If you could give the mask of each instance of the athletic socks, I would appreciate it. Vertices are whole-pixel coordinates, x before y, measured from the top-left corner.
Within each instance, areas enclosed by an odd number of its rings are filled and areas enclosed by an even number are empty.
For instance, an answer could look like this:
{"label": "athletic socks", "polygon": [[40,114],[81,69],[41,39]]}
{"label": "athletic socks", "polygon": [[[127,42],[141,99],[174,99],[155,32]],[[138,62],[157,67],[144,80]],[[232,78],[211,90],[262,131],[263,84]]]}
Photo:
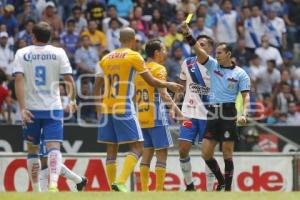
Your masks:
{"label": "athletic socks", "polygon": [[61,153],[58,149],[54,148],[53,148],[48,151],[48,159],[49,177],[49,188],[52,187],[57,187],[57,184],[59,176],[61,171],[62,161],[62,157]]}
{"label": "athletic socks", "polygon": [[39,175],[41,167],[41,163],[38,155],[34,154],[28,154],[27,159],[27,166],[28,172],[32,185],[32,186],[34,192],[39,192],[41,191],[40,184]]}
{"label": "athletic socks", "polygon": [[166,173],[166,163],[159,162],[157,161],[155,169],[156,179],[156,191],[163,191],[164,186],[164,182]]}
{"label": "athletic socks", "polygon": [[150,164],[142,163],[140,165],[140,175],[141,191],[143,192],[147,192],[148,190],[149,174],[149,172]]}
{"label": "athletic socks", "polygon": [[215,180],[215,176],[214,174],[206,164],[205,166],[206,182],[206,191],[210,191],[209,192],[213,191],[214,182]]}
{"label": "athletic socks", "polygon": [[192,169],[190,159],[190,157],[185,157],[187,158],[180,158],[180,165],[184,178],[186,184],[188,185],[192,183],[193,182],[192,177]]}
{"label": "athletic socks", "polygon": [[224,177],[223,176],[220,170],[220,168],[217,162],[214,158],[212,158],[209,160],[204,161],[206,162],[206,164],[214,174],[218,181],[219,186],[220,185],[224,185],[225,183]]}
{"label": "athletic socks", "polygon": [[76,174],[72,171],[66,166],[63,164],[61,164],[61,168],[60,175],[68,179],[73,181],[76,184],[80,183],[82,180],[82,178],[78,175]]}
{"label": "athletic socks", "polygon": [[228,158],[230,159],[224,159],[225,167],[225,191],[231,191],[232,180],[233,176],[234,166],[232,158]]}
{"label": "athletic socks", "polygon": [[110,185],[115,182],[117,169],[116,159],[114,158],[107,158],[106,161],[106,169],[107,177],[109,181],[109,183]]}
{"label": "athletic socks", "polygon": [[125,158],[123,166],[123,168],[119,177],[117,181],[117,183],[124,184],[126,184],[125,183],[130,175],[134,169],[134,168],[140,157],[141,156],[133,152],[130,152]]}

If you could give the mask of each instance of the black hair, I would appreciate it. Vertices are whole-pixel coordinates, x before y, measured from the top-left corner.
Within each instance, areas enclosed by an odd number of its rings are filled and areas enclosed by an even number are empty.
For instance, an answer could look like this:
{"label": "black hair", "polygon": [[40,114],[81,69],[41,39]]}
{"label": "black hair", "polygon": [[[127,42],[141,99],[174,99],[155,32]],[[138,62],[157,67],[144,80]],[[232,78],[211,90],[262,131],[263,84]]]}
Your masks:
{"label": "black hair", "polygon": [[0,85],[1,87],[2,83],[8,80],[7,77],[7,76],[4,70],[0,68]]}
{"label": "black hair", "polygon": [[153,40],[148,41],[145,47],[145,51],[147,56],[151,58],[153,58],[156,50],[161,50],[162,46],[161,47],[162,42],[161,41],[157,39],[153,39]]}
{"label": "black hair", "polygon": [[196,38],[197,42],[198,40],[203,38],[207,39],[208,42],[211,47],[214,47],[214,41],[210,36],[204,35],[200,35]]}
{"label": "black hair", "polygon": [[228,43],[222,42],[217,45],[219,47],[220,46],[224,46],[224,48],[225,52],[229,52],[232,53],[232,48]]}
{"label": "black hair", "polygon": [[28,25],[30,23],[36,24],[35,23],[37,22],[35,20],[30,18],[30,19],[27,20],[25,24]]}
{"label": "black hair", "polygon": [[232,5],[232,1],[230,0],[222,0],[220,5],[223,6],[226,2],[230,2]]}
{"label": "black hair", "polygon": [[269,59],[271,60],[267,60],[267,64],[269,62],[270,63],[274,66],[272,67],[276,67],[276,61],[273,59]]}
{"label": "black hair", "polygon": [[67,25],[72,24],[76,24],[76,21],[73,19],[68,19],[67,21]]}
{"label": "black hair", "polygon": [[76,11],[77,10],[82,11],[81,7],[77,5],[72,8],[72,12]]}
{"label": "black hair", "polygon": [[116,6],[112,4],[108,5],[107,9],[109,9],[114,8],[116,11]]}
{"label": "black hair", "polygon": [[46,22],[42,22],[44,21],[40,22],[34,25],[33,29],[32,31],[35,37],[38,42],[47,43],[48,43],[51,37],[51,26]]}

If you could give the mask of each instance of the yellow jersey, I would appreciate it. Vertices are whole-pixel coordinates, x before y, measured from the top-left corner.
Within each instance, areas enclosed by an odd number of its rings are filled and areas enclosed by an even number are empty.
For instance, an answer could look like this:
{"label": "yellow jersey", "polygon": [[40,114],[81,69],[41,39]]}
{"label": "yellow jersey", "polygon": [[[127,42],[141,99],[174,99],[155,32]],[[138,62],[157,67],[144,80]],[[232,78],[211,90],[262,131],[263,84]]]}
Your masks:
{"label": "yellow jersey", "polygon": [[[136,88],[135,93],[135,100],[137,109],[138,117],[140,124],[141,128],[152,128],[158,126],[163,126],[168,124],[167,121],[165,106],[160,97],[157,89],[147,84],[139,74],[135,79],[135,84]],[[161,80],[167,80],[167,72],[165,67],[155,62],[150,62],[146,64],[146,66],[153,76]]]}
{"label": "yellow jersey", "polygon": [[106,36],[103,32],[96,30],[94,34],[92,34],[92,33],[88,31],[82,32],[81,36],[85,36],[85,35],[89,37],[93,46],[98,46],[96,47],[100,46],[104,48],[106,47]]}
{"label": "yellow jersey", "polygon": [[128,114],[135,113],[135,108],[133,103],[134,91],[134,80],[136,72],[141,73],[147,71],[144,60],[139,53],[127,48],[121,48],[113,51],[107,55],[103,57],[99,63],[99,65],[103,72],[105,85],[104,89],[103,100],[101,108],[101,113],[106,114]]}

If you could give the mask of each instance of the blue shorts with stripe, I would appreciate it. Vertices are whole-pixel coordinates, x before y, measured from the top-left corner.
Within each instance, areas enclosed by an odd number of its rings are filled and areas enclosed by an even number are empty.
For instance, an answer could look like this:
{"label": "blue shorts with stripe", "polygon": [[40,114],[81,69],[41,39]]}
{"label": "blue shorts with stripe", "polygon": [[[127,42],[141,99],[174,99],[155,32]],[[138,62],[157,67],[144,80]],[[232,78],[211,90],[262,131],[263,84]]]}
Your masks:
{"label": "blue shorts with stripe", "polygon": [[97,139],[99,143],[118,143],[116,144],[129,143],[139,141],[143,141],[143,138],[142,131],[140,127],[139,123],[135,114],[103,114],[100,119],[98,133],[98,137]]}
{"label": "blue shorts with stripe", "polygon": [[153,128],[144,128],[142,129],[144,140],[144,148],[164,149],[167,148],[172,147],[173,145],[173,141],[168,126],[157,126]]}
{"label": "blue shorts with stripe", "polygon": [[189,120],[192,122],[192,126],[191,127],[187,127],[181,126],[180,129],[180,134],[178,140],[181,140],[188,141],[194,144],[201,143],[205,133],[206,124],[207,120],[195,119],[194,118]]}
{"label": "blue shorts with stripe", "polygon": [[33,118],[33,123],[28,123],[24,126],[23,127],[23,136],[24,140],[33,144],[34,145],[40,145],[41,137],[41,135],[43,135],[43,139],[45,142],[49,141],[53,141],[62,142],[63,138],[63,110],[56,110],[54,111],[31,111],[34,117]]}

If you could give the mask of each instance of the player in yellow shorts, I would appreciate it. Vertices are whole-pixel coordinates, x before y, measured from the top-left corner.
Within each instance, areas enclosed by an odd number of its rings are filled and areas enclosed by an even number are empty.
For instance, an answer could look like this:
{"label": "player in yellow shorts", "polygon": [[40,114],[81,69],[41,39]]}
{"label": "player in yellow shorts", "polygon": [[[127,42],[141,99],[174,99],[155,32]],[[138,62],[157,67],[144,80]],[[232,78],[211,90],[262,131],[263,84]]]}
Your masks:
{"label": "player in yellow shorts", "polygon": [[[148,191],[149,170],[151,161],[155,150],[157,160],[155,168],[156,180],[156,191],[163,191],[163,185],[166,172],[166,164],[168,148],[174,145],[172,139],[168,126],[168,121],[164,103],[174,108],[178,117],[183,117],[183,116],[180,110],[173,101],[168,93],[166,88],[161,88],[157,89],[146,83],[141,76],[137,76],[135,80],[136,90],[135,98],[137,106],[138,118],[142,129],[144,140],[144,149],[140,166],[140,173],[142,191]],[[166,56],[166,48],[160,40],[150,40],[146,45],[145,50],[148,57],[148,61],[146,65],[148,69],[154,77],[164,81],[167,79],[167,73],[165,68],[162,64],[165,62]]]}
{"label": "player in yellow shorts", "polygon": [[[115,50],[103,57],[99,64],[99,71],[95,81],[94,96],[100,96],[102,84],[104,83],[104,89],[100,110],[101,114],[98,132],[98,142],[106,144],[107,157],[106,166],[107,175],[113,190],[125,192],[128,190],[125,185],[126,181],[133,170],[141,155],[143,150],[143,139],[142,132],[135,113],[135,108],[133,103],[134,89],[134,78],[137,71],[149,85],[160,88],[168,88],[173,91],[179,91],[183,89],[179,84],[163,81],[153,77],[146,67],[143,59],[138,52],[132,50],[136,45],[134,29],[128,27],[122,29],[120,32],[120,36],[121,48]],[[123,144],[128,142],[130,146],[130,151],[125,158],[120,176],[116,180],[116,161],[119,144]],[[100,103],[98,97],[97,103]]]}

